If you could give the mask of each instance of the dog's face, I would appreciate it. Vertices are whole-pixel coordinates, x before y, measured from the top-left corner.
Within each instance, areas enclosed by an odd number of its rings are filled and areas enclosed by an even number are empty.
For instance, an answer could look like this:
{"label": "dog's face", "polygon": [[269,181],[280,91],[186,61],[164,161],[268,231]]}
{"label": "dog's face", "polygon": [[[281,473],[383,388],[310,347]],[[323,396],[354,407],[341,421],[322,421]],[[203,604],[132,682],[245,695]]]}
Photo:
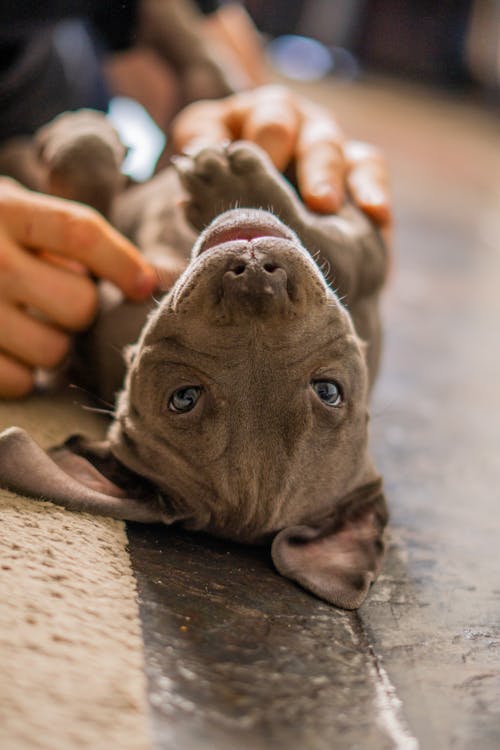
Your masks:
{"label": "dog's face", "polygon": [[242,542],[272,542],[272,557],[278,571],[334,604],[350,609],[360,606],[380,567],[387,514],[380,482],[367,453],[367,401],[368,379],[362,346],[347,313],[296,236],[270,213],[243,209],[220,215],[198,238],[191,265],[150,318],[130,356],[130,366],[106,443],[90,444],[76,437],[47,455],[24,431],[13,428],[0,435],[0,480],[3,486],[27,494],[51,499],[69,508],[138,521],[179,523]]}
{"label": "dog's face", "polygon": [[282,528],[322,515],[357,484],[365,468],[367,432],[367,374],[362,348],[348,315],[295,235],[271,214],[254,210],[234,210],[221,215],[201,235],[194,249],[194,261],[150,320],[134,353],[112,432],[112,447],[117,457],[152,480],[179,506],[184,506],[190,526],[245,542],[259,541]]}

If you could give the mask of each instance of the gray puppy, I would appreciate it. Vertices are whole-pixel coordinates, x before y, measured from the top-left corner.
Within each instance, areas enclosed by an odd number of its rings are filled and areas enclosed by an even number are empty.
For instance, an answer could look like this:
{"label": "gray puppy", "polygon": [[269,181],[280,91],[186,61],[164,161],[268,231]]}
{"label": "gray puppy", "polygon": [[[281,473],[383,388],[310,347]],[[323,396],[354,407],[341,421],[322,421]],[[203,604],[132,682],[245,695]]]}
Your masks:
{"label": "gray puppy", "polygon": [[[204,149],[194,156],[184,157],[146,186],[134,188],[115,199],[112,211],[115,223],[158,261],[164,248],[183,255],[194,238],[189,267],[144,322],[145,309],[125,303],[103,304],[103,313],[86,342],[101,391],[109,395],[123,374],[116,363],[109,365],[109,347],[134,340],[134,334],[143,326],[136,344],[127,350],[128,369],[106,440],[95,444],[74,436],[64,446],[45,453],[24,431],[14,427],[0,435],[0,483],[5,487],[67,507],[134,521],[174,523],[244,543],[272,543],[271,555],[278,571],[337,606],[352,609],[360,606],[381,565],[387,513],[382,484],[368,453],[368,398],[379,360],[380,340],[378,297],[386,275],[387,251],[377,231],[353,206],[346,206],[338,217],[312,215],[262,152],[248,143],[235,143],[225,147]],[[318,267],[327,262],[336,292],[327,283]],[[50,130],[43,139],[45,149],[51,141]],[[65,164],[57,159],[59,174]]]}

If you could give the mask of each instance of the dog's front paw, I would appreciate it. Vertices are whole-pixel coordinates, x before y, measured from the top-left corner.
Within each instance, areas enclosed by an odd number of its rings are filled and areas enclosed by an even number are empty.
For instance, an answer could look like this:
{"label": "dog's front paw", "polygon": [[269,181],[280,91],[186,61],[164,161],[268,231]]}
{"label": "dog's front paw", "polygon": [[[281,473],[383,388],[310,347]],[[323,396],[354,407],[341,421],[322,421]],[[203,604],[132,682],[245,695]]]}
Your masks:
{"label": "dog's front paw", "polygon": [[52,194],[86,203],[107,215],[114,197],[123,188],[124,178],[120,169],[126,150],[120,140],[117,132],[103,113],[83,109],[78,111],[63,113],[36,132],[35,141],[40,163],[47,176],[47,189]]}
{"label": "dog's front paw", "polygon": [[232,208],[243,207],[274,209],[276,204],[283,201],[282,194],[287,192],[283,178],[276,171],[267,156],[259,147],[247,142],[235,142],[228,145],[204,148],[193,155],[174,158],[174,165],[182,183],[189,195],[185,208],[187,219],[195,228],[201,230],[221,213]]}

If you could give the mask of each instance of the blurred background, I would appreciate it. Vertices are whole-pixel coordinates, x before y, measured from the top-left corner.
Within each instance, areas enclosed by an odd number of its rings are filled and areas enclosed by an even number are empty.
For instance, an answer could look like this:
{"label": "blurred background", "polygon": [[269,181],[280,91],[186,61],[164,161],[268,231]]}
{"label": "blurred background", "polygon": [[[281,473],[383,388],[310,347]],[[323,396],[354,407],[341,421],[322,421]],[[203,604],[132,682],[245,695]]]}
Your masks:
{"label": "blurred background", "polygon": [[[324,80],[326,92],[342,84],[385,78],[397,87],[402,81],[463,98],[497,114],[500,101],[500,0],[262,0],[109,0],[105,4],[96,0],[21,0],[0,5],[0,143],[17,136],[30,135],[61,111],[86,106],[106,110],[112,100],[111,114],[129,145],[147,152],[143,158],[132,152],[126,166],[136,179],[146,179],[164,142],[163,136],[176,112],[193,99],[219,96],[281,77],[287,82],[311,83]],[[142,113],[122,98],[140,103],[160,129],[142,137],[146,121]]]}
{"label": "blurred background", "polygon": [[[458,89],[481,89],[497,96],[500,85],[500,3],[496,0],[388,0],[252,0],[246,0],[245,5],[259,28],[272,39],[292,34],[321,42],[331,59],[329,70],[340,75],[352,76],[369,71],[383,72]],[[283,44],[270,43],[271,58],[281,66]],[[309,66],[304,46],[304,67]],[[323,69],[318,62],[317,74]],[[290,60],[284,66],[291,66]]]}

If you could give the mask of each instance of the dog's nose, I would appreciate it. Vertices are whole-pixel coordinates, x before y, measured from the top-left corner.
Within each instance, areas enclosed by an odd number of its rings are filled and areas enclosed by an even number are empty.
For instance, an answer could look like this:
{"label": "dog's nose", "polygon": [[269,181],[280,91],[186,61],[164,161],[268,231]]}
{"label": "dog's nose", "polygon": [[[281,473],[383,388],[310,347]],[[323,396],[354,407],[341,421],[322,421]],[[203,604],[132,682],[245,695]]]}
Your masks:
{"label": "dog's nose", "polygon": [[223,279],[223,296],[232,307],[236,307],[251,314],[265,314],[278,312],[284,308],[288,302],[287,281],[287,274],[285,268],[274,260],[252,256],[235,259],[234,263],[225,273]]}

